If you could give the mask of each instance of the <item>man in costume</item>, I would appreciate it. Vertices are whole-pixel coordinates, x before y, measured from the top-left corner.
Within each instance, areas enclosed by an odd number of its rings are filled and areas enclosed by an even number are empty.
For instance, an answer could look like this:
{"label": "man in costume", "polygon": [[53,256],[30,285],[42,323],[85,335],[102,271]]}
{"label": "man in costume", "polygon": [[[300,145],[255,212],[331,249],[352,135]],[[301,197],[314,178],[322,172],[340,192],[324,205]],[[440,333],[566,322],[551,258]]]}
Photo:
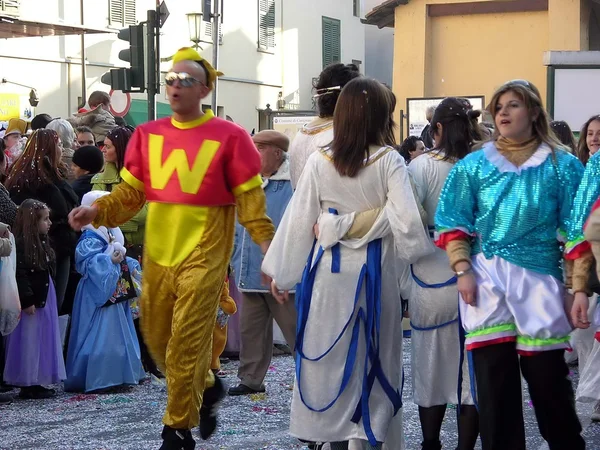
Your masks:
{"label": "man in costume", "polygon": [[199,103],[211,92],[218,73],[192,48],[182,48],[174,55],[172,70],[166,75],[167,93],[174,115],[138,126],[128,146],[121,182],[110,194],[98,200],[90,207],[77,208],[71,213],[70,222],[76,230],[88,223],[113,227],[128,221],[148,202],[141,315],[142,332],[152,356],[161,370],[166,370],[168,393],[161,450],[193,450],[195,443],[190,430],[199,425],[201,437],[206,440],[216,429],[215,407],[224,394],[224,387],[210,370],[212,339],[220,296],[232,251],[237,206],[237,218],[265,254],[274,233],[272,222],[266,215],[266,207],[260,172],[260,157],[248,133],[233,123],[214,117],[212,111],[202,112]]}

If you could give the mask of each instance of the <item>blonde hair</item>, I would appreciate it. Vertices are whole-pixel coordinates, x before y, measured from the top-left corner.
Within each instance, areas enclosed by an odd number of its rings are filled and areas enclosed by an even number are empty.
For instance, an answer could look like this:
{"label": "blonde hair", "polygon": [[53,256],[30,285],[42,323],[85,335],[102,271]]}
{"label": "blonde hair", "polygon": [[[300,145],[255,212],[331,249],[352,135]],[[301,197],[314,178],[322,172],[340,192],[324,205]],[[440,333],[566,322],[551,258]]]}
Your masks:
{"label": "blonde hair", "polygon": [[[558,148],[567,150],[563,144],[556,138],[554,132],[551,131],[549,117],[543,105],[540,93],[536,86],[532,83],[526,80],[514,80],[506,83],[499,88],[494,94],[488,107],[488,111],[495,120],[497,113],[496,108],[501,96],[508,92],[512,92],[520,98],[525,104],[531,117],[537,115],[532,124],[532,131],[533,135],[546,144],[553,150]],[[496,126],[492,139],[495,141],[500,137],[500,132]]]}

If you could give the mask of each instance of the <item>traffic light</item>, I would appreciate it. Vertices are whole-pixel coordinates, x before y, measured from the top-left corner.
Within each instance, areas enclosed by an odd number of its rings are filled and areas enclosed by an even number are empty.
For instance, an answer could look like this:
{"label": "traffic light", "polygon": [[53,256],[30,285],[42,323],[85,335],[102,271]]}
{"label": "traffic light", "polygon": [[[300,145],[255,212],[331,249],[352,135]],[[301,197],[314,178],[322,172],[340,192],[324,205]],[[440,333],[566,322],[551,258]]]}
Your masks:
{"label": "traffic light", "polygon": [[143,93],[146,87],[145,82],[145,24],[133,25],[119,31],[118,36],[119,39],[129,42],[130,45],[128,49],[121,50],[119,53],[119,59],[130,63],[130,67],[124,68],[112,69],[101,77],[101,81],[106,84],[110,85],[112,89],[127,92],[136,92]]}

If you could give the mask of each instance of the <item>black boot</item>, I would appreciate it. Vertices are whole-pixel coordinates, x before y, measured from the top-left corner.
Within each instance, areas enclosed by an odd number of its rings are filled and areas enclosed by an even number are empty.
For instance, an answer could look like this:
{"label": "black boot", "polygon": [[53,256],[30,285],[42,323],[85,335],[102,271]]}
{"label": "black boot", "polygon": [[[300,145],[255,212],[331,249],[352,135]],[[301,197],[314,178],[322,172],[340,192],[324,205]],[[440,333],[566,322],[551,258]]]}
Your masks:
{"label": "black boot", "polygon": [[195,443],[190,430],[185,430],[175,429],[165,425],[161,435],[163,442],[159,450],[195,450]]}
{"label": "black boot", "polygon": [[529,390],[541,435],[548,443],[551,450],[585,450],[585,442],[581,435],[582,428],[576,413],[574,394],[571,382],[568,378],[569,370],[564,358],[564,350],[552,350],[538,353],[532,356],[521,356],[521,367],[523,375],[529,386]]}
{"label": "black boot", "polygon": [[215,383],[212,387],[205,389],[202,404],[200,411],[200,423],[199,425],[200,435],[203,440],[206,440],[210,438],[214,432],[217,426],[217,407],[219,402],[225,397],[226,393],[225,386],[219,377],[214,377]]}
{"label": "black boot", "polygon": [[518,356],[515,342],[496,344],[472,350],[476,381],[477,393],[479,402],[480,432],[483,450],[526,450],[525,439],[521,379]]}

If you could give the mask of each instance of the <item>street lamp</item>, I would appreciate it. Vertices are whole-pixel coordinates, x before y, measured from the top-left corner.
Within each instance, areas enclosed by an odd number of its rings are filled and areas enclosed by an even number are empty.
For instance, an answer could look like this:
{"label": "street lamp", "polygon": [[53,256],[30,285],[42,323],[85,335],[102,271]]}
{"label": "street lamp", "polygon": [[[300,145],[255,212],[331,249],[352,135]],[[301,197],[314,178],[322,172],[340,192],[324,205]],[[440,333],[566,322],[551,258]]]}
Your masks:
{"label": "street lamp", "polygon": [[39,102],[39,97],[35,88],[25,85],[7,80],[6,78],[2,78],[1,81],[2,84],[11,84],[31,89],[29,96],[29,102],[32,107],[34,107],[38,106]]}
{"label": "street lamp", "polygon": [[199,44],[201,40],[201,34],[202,20],[203,14],[201,13],[195,12],[186,14],[188,22],[189,35],[190,41],[194,43],[194,47],[196,50],[200,48]]}

